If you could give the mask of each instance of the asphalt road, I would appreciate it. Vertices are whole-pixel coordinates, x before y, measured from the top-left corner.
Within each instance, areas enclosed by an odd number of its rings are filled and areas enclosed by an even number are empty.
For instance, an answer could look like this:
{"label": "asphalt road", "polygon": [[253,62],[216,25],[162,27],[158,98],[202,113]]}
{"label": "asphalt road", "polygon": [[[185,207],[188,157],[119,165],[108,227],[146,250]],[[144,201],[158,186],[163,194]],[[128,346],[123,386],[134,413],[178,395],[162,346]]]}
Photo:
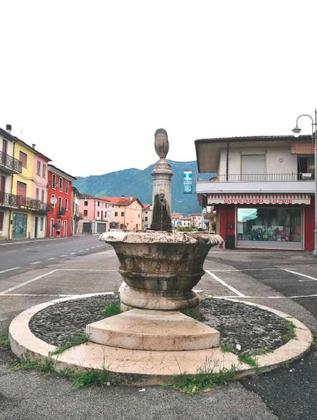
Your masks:
{"label": "asphalt road", "polygon": [[37,240],[29,241],[0,243],[0,278],[7,278],[22,272],[29,271],[36,267],[44,267],[53,264],[60,263],[68,259],[74,258],[78,256],[102,251],[108,247],[105,243],[98,240],[98,236],[86,235],[88,236],[81,236],[44,240]]}

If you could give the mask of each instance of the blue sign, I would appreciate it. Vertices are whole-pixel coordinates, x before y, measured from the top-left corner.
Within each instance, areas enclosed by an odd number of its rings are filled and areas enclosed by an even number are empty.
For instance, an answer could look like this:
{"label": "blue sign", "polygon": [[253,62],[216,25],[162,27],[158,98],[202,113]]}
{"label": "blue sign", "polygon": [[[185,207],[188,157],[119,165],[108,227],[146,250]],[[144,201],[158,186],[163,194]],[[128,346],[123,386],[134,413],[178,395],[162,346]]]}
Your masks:
{"label": "blue sign", "polygon": [[186,170],[188,171],[184,171],[183,180],[183,190],[184,194],[192,194],[193,190],[192,173],[192,171]]}

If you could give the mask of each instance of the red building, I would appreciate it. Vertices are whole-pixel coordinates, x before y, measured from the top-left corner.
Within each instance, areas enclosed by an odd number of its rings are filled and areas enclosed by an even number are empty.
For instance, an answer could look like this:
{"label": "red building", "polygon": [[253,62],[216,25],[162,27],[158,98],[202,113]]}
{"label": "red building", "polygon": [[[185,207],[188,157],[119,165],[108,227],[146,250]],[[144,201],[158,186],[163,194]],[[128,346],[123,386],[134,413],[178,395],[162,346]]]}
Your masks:
{"label": "red building", "polygon": [[48,200],[49,210],[47,216],[47,228],[46,237],[64,237],[72,235],[72,220],[73,216],[72,193],[72,183],[76,178],[59,169],[52,165],[48,165]]}

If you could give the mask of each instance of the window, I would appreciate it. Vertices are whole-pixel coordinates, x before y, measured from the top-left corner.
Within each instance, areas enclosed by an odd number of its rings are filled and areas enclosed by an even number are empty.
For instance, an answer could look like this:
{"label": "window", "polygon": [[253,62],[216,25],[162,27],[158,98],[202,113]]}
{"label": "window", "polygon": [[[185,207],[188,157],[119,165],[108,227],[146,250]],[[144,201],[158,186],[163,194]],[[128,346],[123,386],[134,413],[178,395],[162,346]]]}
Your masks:
{"label": "window", "polygon": [[39,200],[39,188],[36,188],[36,200]]}
{"label": "window", "polygon": [[52,194],[51,196],[50,203],[52,208],[55,208],[55,199],[56,201],[55,195]]}
{"label": "window", "polygon": [[103,211],[101,211],[101,219],[103,219]]}
{"label": "window", "polygon": [[97,206],[100,207],[100,201],[97,201]]}
{"label": "window", "polygon": [[248,155],[241,155],[241,181],[254,181],[263,179],[262,175],[266,174],[265,161],[265,154],[252,154]]}
{"label": "window", "polygon": [[88,210],[84,210],[84,216],[88,216]]}
{"label": "window", "polygon": [[59,179],[59,191],[63,191],[63,179],[61,176]]}
{"label": "window", "polygon": [[65,192],[68,193],[69,191],[69,182],[65,180]]}
{"label": "window", "polygon": [[41,192],[41,201],[44,202],[45,200],[45,196],[44,198],[45,192],[43,189]]}
{"label": "window", "polygon": [[125,216],[124,215],[124,212],[121,212],[121,217]]}
{"label": "window", "polygon": [[37,175],[40,176],[41,176],[41,162],[39,161],[37,161]]}
{"label": "window", "polygon": [[52,176],[52,188],[54,188],[55,190],[56,186],[56,177],[54,173]]}
{"label": "window", "polygon": [[40,217],[40,231],[43,231],[44,229],[44,217]]}
{"label": "window", "polygon": [[148,217],[145,217],[145,222],[149,221],[148,220]]}
{"label": "window", "polygon": [[115,212],[115,217],[118,216],[118,212]]}
{"label": "window", "polygon": [[46,164],[43,164],[42,171],[42,177],[45,178],[46,178]]}
{"label": "window", "polygon": [[0,214],[0,231],[4,230],[3,229],[4,212],[1,211]]}
{"label": "window", "polygon": [[22,165],[23,168],[27,168],[27,154],[21,151],[19,153],[19,160],[21,161]]}
{"label": "window", "polygon": [[88,206],[88,201],[84,201],[84,206]]}
{"label": "window", "polygon": [[100,212],[98,210],[97,212],[97,217],[99,217],[100,216]]}
{"label": "window", "polygon": [[61,209],[62,207],[62,198],[60,197],[58,197],[58,208]]}
{"label": "window", "polygon": [[67,211],[68,209],[68,199],[65,199],[65,207]]}

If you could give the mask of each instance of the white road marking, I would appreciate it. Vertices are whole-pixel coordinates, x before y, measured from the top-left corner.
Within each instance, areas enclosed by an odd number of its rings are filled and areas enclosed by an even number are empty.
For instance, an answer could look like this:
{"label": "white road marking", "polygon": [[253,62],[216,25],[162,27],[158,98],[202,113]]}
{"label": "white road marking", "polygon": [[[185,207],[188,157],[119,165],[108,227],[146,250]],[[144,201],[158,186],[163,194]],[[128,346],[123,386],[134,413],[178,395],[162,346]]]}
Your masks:
{"label": "white road marking", "polygon": [[57,269],[51,271],[36,277],[25,282],[21,283],[17,285],[7,289],[0,292],[0,294],[5,294],[22,287],[36,281],[41,279],[53,273],[59,270]]}
{"label": "white road marking", "polygon": [[34,265],[39,264],[42,262],[40,261],[36,261],[31,263],[30,264],[30,265]]}
{"label": "white road marking", "polygon": [[274,267],[276,268],[256,268],[238,269],[212,269],[213,272],[235,272],[252,271],[278,271],[282,269],[278,267]]}
{"label": "white road marking", "polygon": [[68,257],[67,256],[67,254],[63,254],[65,255],[61,255],[60,258]]}
{"label": "white road marking", "polygon": [[81,271],[90,272],[88,271],[97,272],[118,272],[118,270],[114,269],[85,269],[67,268],[62,268],[57,270],[62,271]]}
{"label": "white road marking", "polygon": [[227,288],[233,292],[237,295],[241,297],[244,297],[244,294],[243,294],[236,289],[225,282],[218,277],[214,274],[208,270],[205,270],[212,278]]}
{"label": "white road marking", "polygon": [[52,257],[48,258],[48,260],[55,260],[57,258],[55,257]]}
{"label": "white road marking", "polygon": [[[314,294],[310,295],[304,295],[284,296],[243,296],[243,299],[289,299],[308,298],[313,298],[317,297],[317,294]],[[215,296],[213,297],[221,299],[232,298],[238,298],[238,296],[230,296],[227,295],[223,296]]]}
{"label": "white road marking", "polygon": [[20,267],[15,267],[11,268],[0,271],[0,274],[11,271],[16,270],[22,268]]}
{"label": "white road marking", "polygon": [[[284,269],[284,271],[300,276],[307,278],[314,281],[317,281],[317,278],[301,273],[293,271],[288,269]],[[304,280],[299,280],[302,281]]]}
{"label": "white road marking", "polygon": [[5,293],[0,293],[0,297],[4,297],[2,296],[9,297],[52,297],[58,296],[56,297],[70,297],[74,295],[58,294],[27,294],[20,293],[22,294],[16,293],[9,293],[3,294]]}
{"label": "white road marking", "polygon": [[74,252],[72,252],[68,255],[75,255],[77,253]]}

